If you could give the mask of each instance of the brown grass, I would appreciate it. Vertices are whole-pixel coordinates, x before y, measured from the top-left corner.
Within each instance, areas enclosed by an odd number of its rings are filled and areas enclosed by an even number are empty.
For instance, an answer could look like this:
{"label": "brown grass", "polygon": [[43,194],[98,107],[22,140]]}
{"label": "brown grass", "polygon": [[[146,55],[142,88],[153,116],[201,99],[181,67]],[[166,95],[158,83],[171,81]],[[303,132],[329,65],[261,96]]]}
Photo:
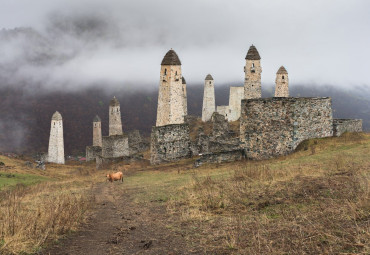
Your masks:
{"label": "brown grass", "polygon": [[218,251],[222,250],[226,254],[368,254],[370,250],[369,244],[370,236],[370,206],[369,199],[370,189],[369,185],[370,171],[369,135],[345,134],[343,137],[308,141],[299,148],[297,153],[283,158],[266,161],[233,164],[234,168],[221,178],[212,176],[201,177],[194,175],[192,187],[185,189],[186,195],[184,200],[174,202],[168,206],[171,212],[180,211],[184,222],[195,224],[209,234],[201,237],[204,243]]}

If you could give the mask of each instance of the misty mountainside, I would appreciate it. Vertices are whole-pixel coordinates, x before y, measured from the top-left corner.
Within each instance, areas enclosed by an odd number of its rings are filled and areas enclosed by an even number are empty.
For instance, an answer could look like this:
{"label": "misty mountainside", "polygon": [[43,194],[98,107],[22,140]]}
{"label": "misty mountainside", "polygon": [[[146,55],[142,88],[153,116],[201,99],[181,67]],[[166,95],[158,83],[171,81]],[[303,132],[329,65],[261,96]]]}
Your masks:
{"label": "misty mountainside", "polygon": [[[140,130],[143,135],[149,137],[153,125],[155,125],[158,93],[157,89],[138,90],[134,91],[123,88],[112,90],[108,90],[104,88],[89,88],[85,90],[69,91],[48,91],[28,88],[3,86],[0,83],[0,152],[14,152],[31,154],[37,152],[47,152],[51,118],[54,111],[58,111],[63,115],[65,149],[66,155],[84,154],[85,146],[92,145],[92,121],[95,115],[99,115],[102,120],[102,129],[103,135],[108,135],[108,112],[109,102],[114,95],[120,100],[122,117],[123,131],[127,132],[136,129]],[[368,87],[356,87],[349,91],[331,86],[312,86],[294,85],[290,87],[291,96],[305,96],[309,97],[328,96],[332,97],[334,118],[358,118],[363,119],[363,126],[364,130],[370,131],[370,92]],[[190,115],[201,116],[203,89],[203,84],[188,85],[188,111]],[[217,105],[228,105],[229,86],[218,86],[215,91]],[[273,86],[263,86],[263,97],[271,97],[273,93]]]}

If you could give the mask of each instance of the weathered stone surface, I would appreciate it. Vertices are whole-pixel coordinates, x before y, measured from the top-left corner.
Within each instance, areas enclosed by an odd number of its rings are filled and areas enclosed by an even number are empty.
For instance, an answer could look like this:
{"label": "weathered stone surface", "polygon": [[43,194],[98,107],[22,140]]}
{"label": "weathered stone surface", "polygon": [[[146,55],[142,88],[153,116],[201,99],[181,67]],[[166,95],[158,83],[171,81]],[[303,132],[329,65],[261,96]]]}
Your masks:
{"label": "weathered stone surface", "polygon": [[156,123],[156,127],[174,124],[183,124],[184,122],[185,111],[184,100],[185,94],[184,87],[182,82],[182,78],[181,63],[176,53],[172,50],[170,50],[163,59],[161,67],[160,76],[160,82],[158,98],[157,116]]}
{"label": "weathered stone surface", "polygon": [[209,74],[208,74],[205,80],[204,85],[203,105],[202,106],[202,121],[205,122],[210,120],[212,115],[216,110],[215,100],[214,81],[211,75]]}
{"label": "weathered stone surface", "polygon": [[296,148],[299,143],[306,139],[332,136],[333,132],[333,124],[331,102],[331,98],[265,98],[263,99],[258,99],[242,100],[242,110],[240,126],[240,139],[245,150],[246,157],[252,159],[265,159],[290,153]]}
{"label": "weathered stone surface", "polygon": [[102,157],[105,158],[114,158],[118,157],[129,156],[130,153],[129,150],[128,136],[124,134],[125,135],[116,135],[103,137],[102,142],[103,146],[102,147]]}
{"label": "weathered stone surface", "polygon": [[219,163],[230,162],[239,161],[246,157],[244,155],[244,150],[240,149],[237,150],[225,151],[202,154],[195,164],[199,164],[198,165],[205,163]]}
{"label": "weathered stone surface", "polygon": [[97,156],[102,156],[102,147],[98,146],[87,146],[86,149],[86,159],[87,163],[89,161],[95,160]]}
{"label": "weathered stone surface", "polygon": [[286,70],[282,65],[277,72],[276,77],[275,84],[276,82],[275,93],[275,97],[289,97],[289,83],[288,74]]}
{"label": "weathered stone surface", "polygon": [[93,120],[93,146],[97,146],[101,147],[102,145],[102,137],[101,124],[101,120],[99,116],[97,115],[96,115]]}
{"label": "weathered stone surface", "polygon": [[333,122],[333,136],[339,136],[343,134],[345,132],[362,132],[362,119],[334,119]]}
{"label": "weathered stone surface", "polygon": [[120,109],[120,105],[118,100],[114,97],[110,102],[109,109],[109,136],[120,135],[124,134],[123,133],[122,128],[121,114]]}
{"label": "weathered stone surface", "polygon": [[176,125],[168,125],[160,127],[153,127],[151,135],[151,164],[157,164],[174,161],[184,158],[191,157],[189,128],[188,124],[178,124]]}
{"label": "weathered stone surface", "polygon": [[262,71],[260,59],[261,59],[259,54],[256,48],[252,45],[249,50],[246,59],[246,64],[244,68],[245,75],[244,88],[244,98],[246,99],[259,98],[261,97],[261,75]]}
{"label": "weathered stone surface", "polygon": [[46,161],[59,164],[65,164],[64,151],[64,147],[63,126],[63,122],[61,114],[59,112],[55,112],[52,117],[49,141],[48,154],[48,160]]}
{"label": "weathered stone surface", "polygon": [[133,155],[144,151],[148,149],[149,148],[149,144],[142,138],[139,131],[138,130],[134,130],[128,133],[129,155]]}
{"label": "weathered stone surface", "polygon": [[244,87],[230,87],[229,102],[229,113],[227,117],[227,120],[230,121],[235,121],[239,119],[240,118],[241,110],[241,100],[244,99]]}
{"label": "weathered stone surface", "polygon": [[216,112],[219,114],[224,116],[226,120],[228,119],[229,111],[229,106],[227,105],[220,105],[222,106],[217,106],[216,108]]}

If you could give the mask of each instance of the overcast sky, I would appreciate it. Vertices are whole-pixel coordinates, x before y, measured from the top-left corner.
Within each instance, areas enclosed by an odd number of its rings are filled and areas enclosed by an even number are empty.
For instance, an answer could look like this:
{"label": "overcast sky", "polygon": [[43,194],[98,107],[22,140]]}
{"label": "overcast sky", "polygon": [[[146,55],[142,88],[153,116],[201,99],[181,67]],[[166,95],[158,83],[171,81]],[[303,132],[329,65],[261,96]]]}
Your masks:
{"label": "overcast sky", "polygon": [[[93,84],[119,84],[123,86],[158,86],[160,62],[167,51],[172,48],[177,52],[182,62],[183,74],[189,84],[202,83],[207,74],[211,73],[215,80],[216,85],[238,82],[242,85],[244,77],[243,68],[247,51],[251,43],[256,46],[262,58],[262,82],[266,84],[274,83],[276,71],[283,64],[288,71],[291,84],[328,84],[346,87],[357,85],[370,85],[370,0],[358,0],[224,0],[135,0],[131,1],[117,0],[0,0],[0,28],[4,29],[0,38],[0,79],[16,82],[19,79],[42,84],[47,87],[60,87],[81,88]],[[17,34],[8,35],[10,30],[18,27],[31,27],[33,32]]]}

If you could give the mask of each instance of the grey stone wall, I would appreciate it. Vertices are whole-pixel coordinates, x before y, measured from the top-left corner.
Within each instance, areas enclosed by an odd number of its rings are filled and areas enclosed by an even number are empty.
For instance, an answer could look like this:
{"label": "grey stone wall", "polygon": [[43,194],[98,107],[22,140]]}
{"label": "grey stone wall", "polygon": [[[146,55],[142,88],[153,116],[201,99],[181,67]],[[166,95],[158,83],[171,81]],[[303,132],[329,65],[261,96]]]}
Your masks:
{"label": "grey stone wall", "polygon": [[243,159],[244,157],[244,150],[240,149],[239,150],[225,151],[217,152],[202,154],[198,160],[196,161],[196,165],[200,165],[204,163],[217,163],[230,162],[239,161]]}
{"label": "grey stone wall", "polygon": [[343,134],[345,132],[362,132],[362,120],[360,119],[334,119],[333,122],[333,136],[339,136]]}
{"label": "grey stone wall", "polygon": [[240,139],[245,150],[246,157],[252,159],[266,159],[281,155],[285,155],[291,153],[297,146],[301,142],[306,139],[332,136],[333,132],[333,124],[331,102],[331,98],[269,98],[242,100],[242,109],[240,127]]}
{"label": "grey stone wall", "polygon": [[151,135],[151,164],[157,164],[179,160],[179,159],[191,157],[190,143],[189,126],[188,124],[174,124],[158,127],[153,127]]}
{"label": "grey stone wall", "polygon": [[148,142],[144,140],[141,136],[139,131],[137,130],[133,130],[133,131],[128,133],[128,134],[129,154],[131,155],[139,153],[144,151],[148,149],[149,147],[149,146]]}
{"label": "grey stone wall", "polygon": [[95,160],[97,156],[101,156],[102,154],[102,147],[98,146],[87,146],[86,149],[86,159],[87,163],[89,161]]}
{"label": "grey stone wall", "polygon": [[103,137],[102,142],[103,146],[102,147],[102,157],[107,158],[114,158],[118,157],[129,156],[130,153],[129,150],[128,136],[125,134],[121,135],[119,135],[107,136]]}

